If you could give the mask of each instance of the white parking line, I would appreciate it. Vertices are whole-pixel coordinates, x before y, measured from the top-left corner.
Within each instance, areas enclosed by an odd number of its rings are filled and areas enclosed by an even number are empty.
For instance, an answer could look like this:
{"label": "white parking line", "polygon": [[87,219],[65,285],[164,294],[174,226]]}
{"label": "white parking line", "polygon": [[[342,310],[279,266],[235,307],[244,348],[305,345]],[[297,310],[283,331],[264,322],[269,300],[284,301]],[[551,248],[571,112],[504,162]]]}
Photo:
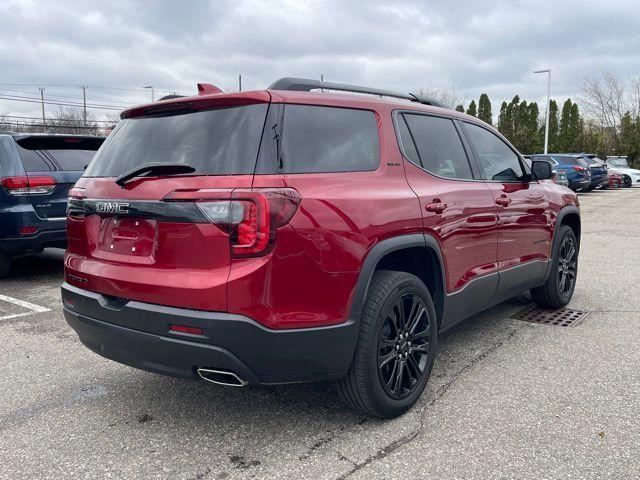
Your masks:
{"label": "white parking line", "polygon": [[0,294],[0,301],[2,301],[16,305],[29,310],[28,312],[19,313],[11,314],[0,316],[0,320],[5,320],[22,317],[28,316],[37,313],[41,313],[50,311],[49,308],[44,307],[22,300]]}

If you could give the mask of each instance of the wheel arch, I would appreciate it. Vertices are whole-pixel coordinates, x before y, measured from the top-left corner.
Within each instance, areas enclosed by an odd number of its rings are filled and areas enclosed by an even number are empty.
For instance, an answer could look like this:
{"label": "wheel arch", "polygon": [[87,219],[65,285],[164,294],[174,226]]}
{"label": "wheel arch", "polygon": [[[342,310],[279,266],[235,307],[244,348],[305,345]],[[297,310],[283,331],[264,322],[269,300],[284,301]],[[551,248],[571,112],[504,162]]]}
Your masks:
{"label": "wheel arch", "polygon": [[[561,226],[564,225],[568,225],[573,231],[575,235],[578,242],[578,246],[580,245],[581,233],[581,220],[579,211],[577,207],[573,206],[567,206],[562,209],[558,215],[556,224]],[[554,231],[554,242],[556,237],[557,227]]]}
{"label": "wheel arch", "polygon": [[367,255],[364,261],[358,278],[353,296],[350,314],[350,318],[358,320],[362,313],[371,281],[375,271],[382,269],[408,272],[415,275],[423,281],[431,293],[439,323],[441,320],[444,307],[445,293],[445,275],[443,258],[438,241],[433,236],[422,234],[411,234],[386,239],[376,244]]}

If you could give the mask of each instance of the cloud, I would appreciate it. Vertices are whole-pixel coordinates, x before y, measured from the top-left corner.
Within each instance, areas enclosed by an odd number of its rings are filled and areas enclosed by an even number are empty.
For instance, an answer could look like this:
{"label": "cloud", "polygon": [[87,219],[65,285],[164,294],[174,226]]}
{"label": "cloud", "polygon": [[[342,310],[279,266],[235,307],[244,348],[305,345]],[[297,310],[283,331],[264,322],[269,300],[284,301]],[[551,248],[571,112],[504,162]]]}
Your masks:
{"label": "cloud", "polygon": [[[63,84],[69,87],[48,87],[46,93],[81,97],[76,84],[94,85],[88,89],[89,101],[136,103],[147,100],[148,91],[109,90],[97,87],[139,88],[151,84],[160,89],[192,93],[198,81],[214,83],[225,89],[236,89],[238,73],[242,73],[244,88],[264,88],[278,77],[295,75],[362,84],[403,91],[440,88],[452,89],[469,100],[486,91],[496,103],[518,94],[525,99],[541,99],[546,91],[543,77],[532,74],[533,69],[550,66],[553,71],[553,92],[557,97],[577,96],[584,76],[611,69],[623,78],[640,72],[640,12],[635,1],[470,1],[321,1],[287,0],[269,2],[220,0],[194,3],[166,1],[129,2],[114,0],[87,2],[76,1],[60,2],[9,1],[0,5],[0,67],[3,74],[0,92],[7,88],[38,90],[33,86],[12,87],[5,84]],[[0,111],[38,113],[38,105],[0,100]]]}

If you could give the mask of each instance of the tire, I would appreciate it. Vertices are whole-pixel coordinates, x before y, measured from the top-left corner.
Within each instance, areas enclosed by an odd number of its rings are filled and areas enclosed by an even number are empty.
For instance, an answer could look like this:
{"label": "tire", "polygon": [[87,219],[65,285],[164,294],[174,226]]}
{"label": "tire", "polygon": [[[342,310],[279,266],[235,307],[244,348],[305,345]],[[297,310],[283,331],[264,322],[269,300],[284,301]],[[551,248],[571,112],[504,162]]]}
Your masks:
{"label": "tire", "polygon": [[[558,308],[566,306],[571,299],[575,288],[575,284],[577,279],[579,246],[575,235],[572,229],[566,225],[562,225],[558,234],[558,240],[554,245],[550,268],[552,269],[549,277],[544,285],[531,289],[531,295],[535,303],[543,307]],[[569,249],[570,244],[573,249],[573,255]]]}
{"label": "tire", "polygon": [[2,252],[0,252],[0,278],[4,278],[7,277],[10,271],[11,263],[11,258],[6,254]]}
{"label": "tire", "polygon": [[[433,302],[429,290],[419,278],[409,273],[383,270],[374,273],[360,323],[360,330],[353,362],[346,376],[335,382],[340,397],[348,406],[367,415],[382,418],[391,418],[402,414],[414,405],[422,393],[429,377],[437,351],[438,341],[437,335],[438,325]],[[403,324],[400,318],[400,310],[409,321]]]}
{"label": "tire", "polygon": [[623,182],[623,187],[625,188],[629,188],[632,186],[632,182],[630,177],[628,175],[624,175]]}
{"label": "tire", "polygon": [[595,187],[593,186],[589,186],[587,187],[586,187],[581,191],[585,192],[589,192],[593,190],[594,190]]}

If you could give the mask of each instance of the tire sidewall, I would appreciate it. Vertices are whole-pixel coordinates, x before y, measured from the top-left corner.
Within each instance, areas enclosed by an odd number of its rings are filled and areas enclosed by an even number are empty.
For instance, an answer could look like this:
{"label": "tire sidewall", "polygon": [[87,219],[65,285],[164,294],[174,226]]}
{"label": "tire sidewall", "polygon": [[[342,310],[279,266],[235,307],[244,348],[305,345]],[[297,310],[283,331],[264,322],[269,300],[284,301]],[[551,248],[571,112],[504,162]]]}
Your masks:
{"label": "tire sidewall", "polygon": [[[400,280],[387,295],[382,307],[378,312],[374,332],[367,340],[368,344],[366,349],[367,355],[366,361],[367,365],[368,384],[371,388],[371,398],[375,405],[376,410],[390,413],[390,416],[394,416],[410,408],[418,399],[422,393],[429,378],[437,352],[437,319],[434,306],[429,291],[417,277]],[[377,364],[378,360],[378,341],[387,313],[399,298],[407,294],[417,294],[424,303],[426,307],[431,329],[429,354],[423,375],[415,390],[408,396],[400,400],[391,398],[384,389],[379,376]]]}
{"label": "tire sidewall", "polygon": [[[573,295],[577,281],[577,277],[579,268],[579,247],[576,236],[571,228],[567,226],[562,226],[554,254],[551,275],[551,279],[557,296],[561,303],[565,305],[569,303]],[[571,237],[576,251],[575,263],[576,263],[575,279],[573,283],[572,288],[566,296],[563,296],[560,292],[558,273],[558,269],[561,249],[563,243],[567,237]]]}

